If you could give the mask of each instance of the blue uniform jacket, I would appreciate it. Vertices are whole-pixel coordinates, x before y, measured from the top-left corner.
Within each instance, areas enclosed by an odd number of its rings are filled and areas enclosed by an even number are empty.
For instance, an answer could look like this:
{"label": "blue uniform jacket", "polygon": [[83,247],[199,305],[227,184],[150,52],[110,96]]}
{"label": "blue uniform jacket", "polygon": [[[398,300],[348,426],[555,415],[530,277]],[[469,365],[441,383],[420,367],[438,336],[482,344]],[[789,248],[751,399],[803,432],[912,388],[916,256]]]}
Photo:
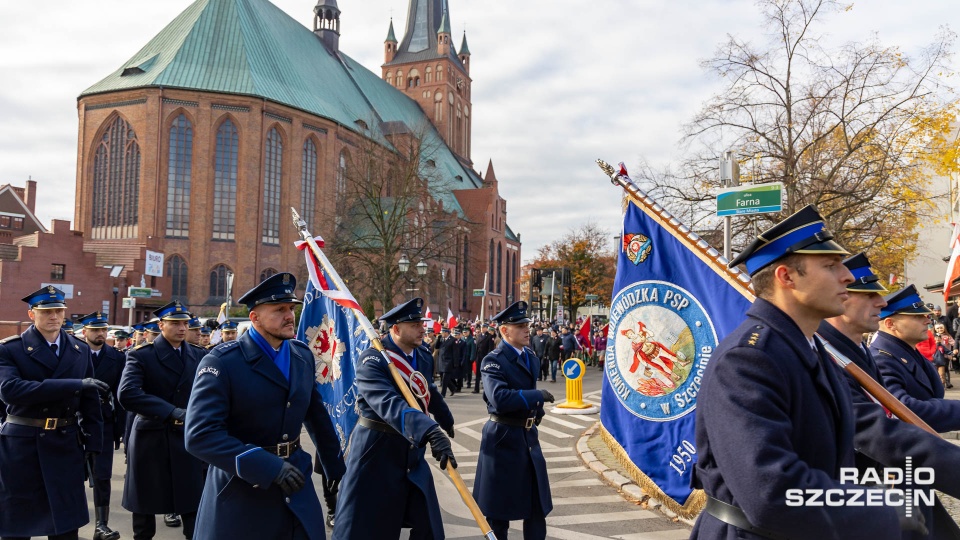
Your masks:
{"label": "blue uniform jacket", "polygon": [[52,351],[41,334],[32,326],[22,334],[0,341],[0,396],[9,415],[38,419],[53,418],[72,419],[80,412],[80,424],[50,430],[4,422],[0,428],[0,536],[9,537],[54,535],[77,529],[89,521],[84,483],[83,451],[101,452],[102,446],[102,422],[97,391],[83,391],[81,379],[94,375],[87,344],[60,330],[60,356]]}
{"label": "blue uniform jacket", "polygon": [[126,415],[118,400],[119,390],[119,383],[126,360],[126,356],[114,347],[104,344],[94,361],[94,378],[103,381],[110,386],[112,397],[112,405],[104,396],[101,400],[101,410],[103,418],[103,451],[96,457],[94,469],[94,476],[98,479],[110,479],[112,475],[113,455],[113,447],[118,446],[124,432]]}
{"label": "blue uniform jacket", "polygon": [[[815,352],[796,324],[783,311],[760,297],[748,309],[746,320],[720,343],[705,371],[696,409],[696,443],[698,458],[692,486],[704,489],[707,495],[740,508],[751,524],[789,538],[825,540],[829,539],[868,538],[875,540],[900,538],[898,519],[893,507],[840,507],[786,506],[787,489],[825,489],[849,487],[839,482],[840,467],[854,467],[854,416],[847,387],[823,351]],[[733,527],[704,512],[698,518],[690,539],[750,539],[761,538]]]}
{"label": "blue uniform jacket", "polygon": [[[849,390],[856,418],[856,430],[854,438],[857,468],[862,471],[870,467],[880,471],[885,466],[905,468],[905,457],[912,457],[912,467],[932,467],[936,473],[932,487],[956,497],[960,494],[960,448],[915,426],[888,416],[881,405],[873,400],[848,371],[843,371]],[[875,380],[882,384],[880,373],[872,356],[862,345],[854,343],[824,320],[817,332]],[[929,534],[924,536],[915,533],[908,538],[938,538],[930,508],[923,508]]]}
{"label": "blue uniform jacket", "polygon": [[175,425],[171,416],[175,408],[186,409],[200,359],[199,353],[185,342],[180,345],[183,352],[182,362],[168,341],[160,335],[151,343],[144,344],[128,352],[127,359],[120,382],[119,398],[122,405],[133,417],[127,448],[127,470],[124,480],[123,507],[131,512],[148,514],[189,513],[197,511],[203,487],[203,464],[185,450],[183,425]]}
{"label": "blue uniform jacket", "polygon": [[[426,433],[438,424],[445,429],[452,429],[453,417],[431,378],[428,378],[430,405],[428,410],[437,420],[408,405],[392,378],[386,361],[378,351],[370,347],[361,355],[356,375],[358,393],[357,406],[360,416],[388,424],[397,432],[389,433],[358,426],[352,432],[346,455],[347,470],[340,489],[333,539],[358,540],[396,537],[407,519],[407,512],[425,512],[430,520],[432,538],[439,540],[444,538],[442,519],[431,472],[425,458]],[[433,372],[432,356],[421,346],[414,351],[415,358],[414,369],[426,375]],[[404,355],[388,336],[382,341],[385,347],[398,354]],[[410,490],[419,490],[423,496],[410,499]],[[418,500],[425,501],[426,508],[411,503]]]}
{"label": "blue uniform jacket", "polygon": [[915,348],[910,347],[900,339],[885,332],[878,332],[870,348],[882,376],[884,385],[890,392],[934,429],[940,433],[960,429],[960,400],[944,399],[944,389],[934,365],[920,354]]}
{"label": "blue uniform jacket", "polygon": [[[537,426],[529,428],[488,421],[483,428],[473,493],[479,507],[487,518],[502,520],[516,520],[547,515],[553,508],[546,463],[540,446]],[[522,421],[531,418],[539,421],[544,414],[542,393],[535,388],[540,369],[540,361],[530,348],[525,348],[526,361],[514,349],[503,340],[499,346],[483,358],[479,367],[483,386],[483,398],[490,414]]]}
{"label": "blue uniform jacket", "polygon": [[287,498],[273,481],[281,470],[283,458],[262,449],[297,440],[305,424],[317,448],[324,475],[331,479],[340,479],[345,472],[337,436],[316,385],[314,361],[311,352],[302,342],[291,339],[289,381],[247,332],[237,340],[217,346],[204,357],[200,364],[187,411],[186,446],[193,455],[210,465],[197,520],[195,540],[222,538],[270,538],[293,529],[294,520],[298,521],[309,539],[320,540],[325,538],[322,508],[310,476],[312,472],[311,456],[301,448],[286,459],[298,468],[308,480],[303,488]]}

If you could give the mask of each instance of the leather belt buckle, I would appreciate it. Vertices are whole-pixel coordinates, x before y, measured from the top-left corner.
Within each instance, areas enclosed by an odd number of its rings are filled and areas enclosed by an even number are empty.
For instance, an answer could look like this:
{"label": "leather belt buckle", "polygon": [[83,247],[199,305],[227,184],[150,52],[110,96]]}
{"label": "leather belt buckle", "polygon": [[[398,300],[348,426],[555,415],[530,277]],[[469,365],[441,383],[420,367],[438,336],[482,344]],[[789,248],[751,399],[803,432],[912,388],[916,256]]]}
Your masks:
{"label": "leather belt buckle", "polygon": [[293,443],[289,442],[287,443],[281,443],[276,446],[277,450],[276,455],[281,458],[285,459],[289,458],[291,454],[291,448]]}
{"label": "leather belt buckle", "polygon": [[531,418],[527,418],[524,424],[524,428],[529,431],[535,424],[535,417],[529,417]]}
{"label": "leather belt buckle", "polygon": [[184,421],[178,419],[174,419],[173,421],[173,425],[176,426],[183,426],[185,425]]}
{"label": "leather belt buckle", "polygon": [[46,418],[43,426],[44,430],[53,430],[57,429],[59,418]]}

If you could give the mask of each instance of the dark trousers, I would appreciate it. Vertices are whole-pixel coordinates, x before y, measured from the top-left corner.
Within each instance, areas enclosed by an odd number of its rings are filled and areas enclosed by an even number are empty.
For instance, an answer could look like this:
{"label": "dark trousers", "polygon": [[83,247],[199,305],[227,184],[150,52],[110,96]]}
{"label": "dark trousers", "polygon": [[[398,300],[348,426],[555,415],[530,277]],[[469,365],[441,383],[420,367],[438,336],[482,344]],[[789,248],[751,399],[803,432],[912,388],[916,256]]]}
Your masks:
{"label": "dark trousers", "polygon": [[[156,516],[152,514],[146,514],[132,513],[132,526],[134,533],[133,540],[151,540],[156,534]],[[196,516],[196,512],[190,513],[180,514],[183,526],[183,533],[186,539],[191,539],[195,530]]]}
{"label": "dark trousers", "polygon": [[[57,535],[53,535],[46,537],[50,540],[78,540],[78,530],[73,531],[64,533]],[[0,537],[0,540],[29,540],[31,537]]]}
{"label": "dark trousers", "polygon": [[[546,524],[544,516],[523,519],[523,540],[544,540],[546,537]],[[506,540],[508,537],[509,521],[505,520],[500,520],[488,519],[488,523],[498,540]]]}
{"label": "dark trousers", "polygon": [[473,360],[465,364],[462,370],[462,377],[465,381],[466,387],[469,388],[472,386],[473,376]]}
{"label": "dark trousers", "polygon": [[550,363],[550,361],[545,359],[541,363],[540,371],[540,375],[539,379],[544,381],[547,379]]}
{"label": "dark trousers", "polygon": [[441,395],[446,396],[447,389],[449,389],[452,395],[458,391],[455,383],[454,374],[451,372],[442,372],[441,375]]}
{"label": "dark trousers", "polygon": [[111,491],[111,479],[94,479],[93,495],[94,507],[107,507],[110,505]]}

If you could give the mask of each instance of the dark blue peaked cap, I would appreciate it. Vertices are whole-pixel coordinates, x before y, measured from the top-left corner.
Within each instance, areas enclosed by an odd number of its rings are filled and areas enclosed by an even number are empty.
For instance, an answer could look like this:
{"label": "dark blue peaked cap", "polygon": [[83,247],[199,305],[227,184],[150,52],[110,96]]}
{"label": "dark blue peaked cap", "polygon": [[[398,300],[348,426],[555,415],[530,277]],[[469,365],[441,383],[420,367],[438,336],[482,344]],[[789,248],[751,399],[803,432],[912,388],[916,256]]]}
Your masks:
{"label": "dark blue peaked cap", "polygon": [[237,323],[233,321],[228,319],[221,323],[218,328],[222,331],[227,330],[235,330],[239,329]]}
{"label": "dark blue peaked cap", "polygon": [[527,315],[527,310],[528,304],[524,301],[519,301],[512,304],[502,311],[493,317],[493,320],[501,324],[517,324],[528,323],[532,320]]}
{"label": "dark blue peaked cap", "polygon": [[51,285],[49,285],[21,299],[29,305],[31,309],[48,309],[65,308],[65,293],[61,290]]}
{"label": "dark blue peaked cap", "polygon": [[842,261],[843,263],[851,272],[855,280],[854,282],[847,286],[847,291],[854,292],[876,292],[882,294],[890,292],[879,283],[879,277],[873,272],[870,262],[864,253],[859,253]]}
{"label": "dark blue peaked cap", "polygon": [[281,272],[273,275],[267,278],[239,298],[238,303],[244,304],[250,309],[262,304],[277,303],[302,303],[297,297],[295,293],[296,285],[296,278],[292,274],[285,272]]}
{"label": "dark blue peaked cap", "polygon": [[200,327],[200,334],[203,335],[211,335],[212,332],[211,329],[207,326],[204,325]]}
{"label": "dark blue peaked cap", "polygon": [[183,320],[188,321],[192,318],[192,314],[178,301],[174,301],[154,311],[153,314],[160,320]]}
{"label": "dark blue peaked cap", "polygon": [[746,265],[747,273],[751,276],[778,260],[790,254],[832,254],[849,255],[848,251],[832,240],[834,235],[825,228],[823,218],[812,204],[807,206],[762,233],[727,266],[734,267],[742,263]]}
{"label": "dark blue peaked cap", "polygon": [[915,286],[912,284],[883,298],[887,302],[887,306],[882,309],[880,313],[880,318],[886,318],[896,314],[921,315],[927,315],[932,313],[920,297]]}
{"label": "dark blue peaked cap", "polygon": [[100,311],[82,316],[78,321],[80,325],[86,328],[105,328],[109,326],[109,324],[105,316]]}
{"label": "dark blue peaked cap", "polygon": [[388,312],[377,319],[389,325],[391,325],[403,322],[416,321],[427,321],[432,319],[424,318],[422,312],[423,302],[422,298],[417,297],[396,306]]}
{"label": "dark blue peaked cap", "polygon": [[157,333],[157,334],[161,333],[159,326],[159,320],[154,319],[143,324],[143,331],[148,332]]}
{"label": "dark blue peaked cap", "polygon": [[202,324],[198,318],[194,317],[192,317],[188,322],[188,329],[200,329],[202,326]]}
{"label": "dark blue peaked cap", "polygon": [[133,331],[136,332],[140,332],[142,333],[145,329],[144,324],[142,323],[137,323],[132,326]]}

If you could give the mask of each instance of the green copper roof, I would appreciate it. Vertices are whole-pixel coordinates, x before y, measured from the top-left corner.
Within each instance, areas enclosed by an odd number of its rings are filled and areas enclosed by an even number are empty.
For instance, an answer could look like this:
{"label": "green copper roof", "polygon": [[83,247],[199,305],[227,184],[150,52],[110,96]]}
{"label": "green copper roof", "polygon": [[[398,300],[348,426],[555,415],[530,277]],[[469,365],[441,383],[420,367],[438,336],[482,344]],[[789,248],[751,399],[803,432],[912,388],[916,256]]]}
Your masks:
{"label": "green copper roof", "polygon": [[444,10],[438,31],[438,34],[444,33],[448,34],[452,33],[451,30],[448,16],[446,10]]}
{"label": "green copper roof", "polygon": [[462,42],[459,50],[459,54],[468,56],[470,55],[470,51],[467,42],[466,34],[464,31]]}
{"label": "green copper roof", "polygon": [[389,26],[388,35],[384,43],[390,43],[388,42],[396,43],[398,42],[395,36],[393,21],[391,17]]}
{"label": "green copper roof", "polygon": [[520,242],[519,238],[512,230],[509,226],[510,225],[506,225],[505,232],[505,238],[508,240],[513,241],[518,243]]}

